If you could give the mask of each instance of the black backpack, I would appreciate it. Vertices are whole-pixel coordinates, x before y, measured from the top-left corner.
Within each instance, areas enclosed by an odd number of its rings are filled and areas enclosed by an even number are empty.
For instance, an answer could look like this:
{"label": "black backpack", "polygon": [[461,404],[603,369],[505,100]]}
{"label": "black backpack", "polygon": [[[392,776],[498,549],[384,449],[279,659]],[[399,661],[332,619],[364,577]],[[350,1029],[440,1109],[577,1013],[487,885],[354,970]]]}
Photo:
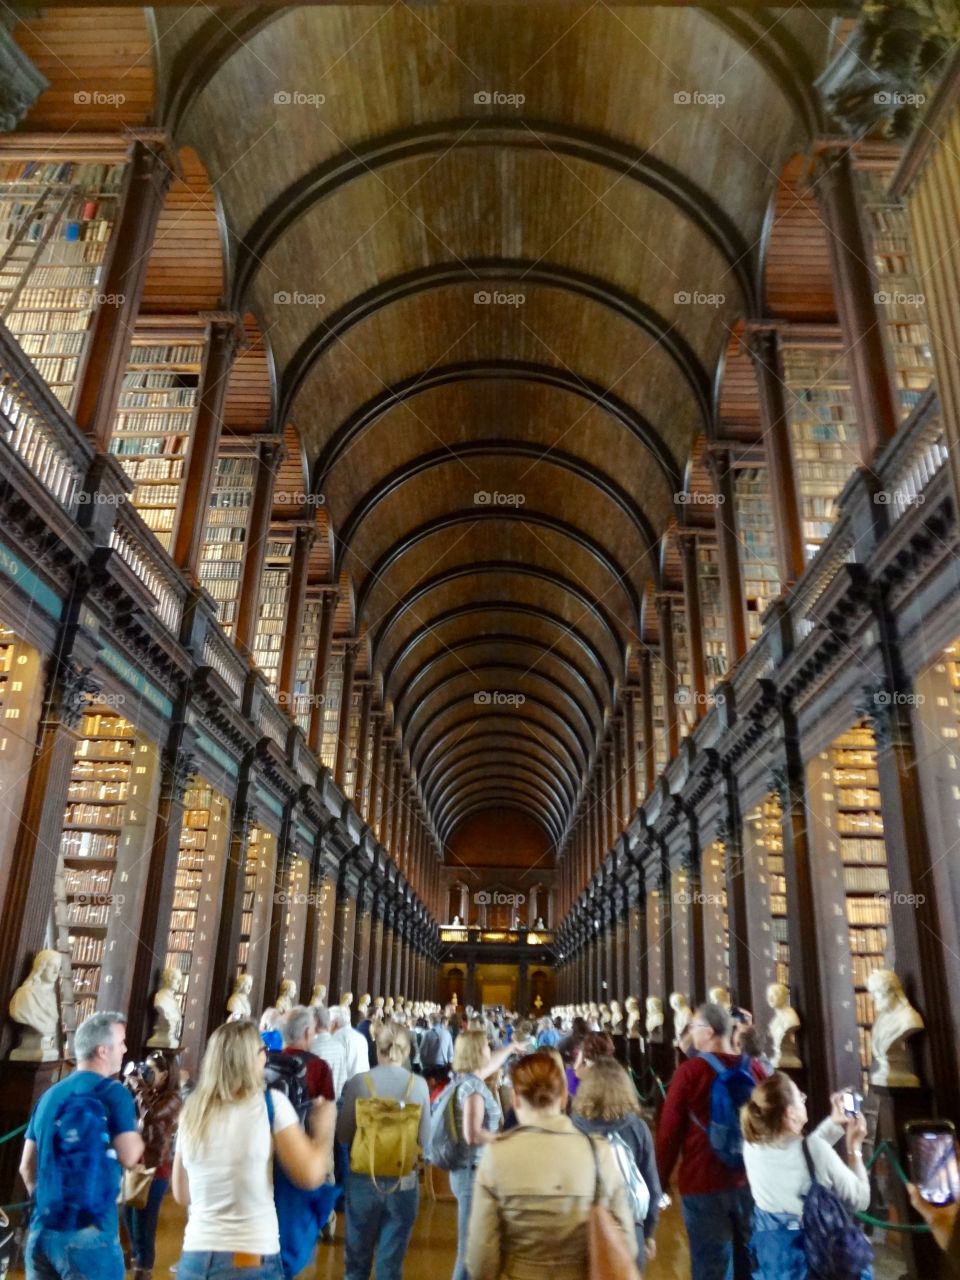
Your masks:
{"label": "black backpack", "polygon": [[265,1085],[271,1089],[275,1089],[286,1096],[296,1111],[302,1127],[306,1128],[312,1104],[307,1085],[307,1055],[300,1053],[288,1053],[273,1051],[268,1053],[264,1075]]}
{"label": "black backpack", "polygon": [[817,1182],[813,1163],[805,1137],[802,1141],[803,1152],[812,1184],[805,1197],[801,1221],[804,1247],[810,1274],[816,1280],[856,1280],[873,1262],[872,1246],[846,1207],[833,1190]]}

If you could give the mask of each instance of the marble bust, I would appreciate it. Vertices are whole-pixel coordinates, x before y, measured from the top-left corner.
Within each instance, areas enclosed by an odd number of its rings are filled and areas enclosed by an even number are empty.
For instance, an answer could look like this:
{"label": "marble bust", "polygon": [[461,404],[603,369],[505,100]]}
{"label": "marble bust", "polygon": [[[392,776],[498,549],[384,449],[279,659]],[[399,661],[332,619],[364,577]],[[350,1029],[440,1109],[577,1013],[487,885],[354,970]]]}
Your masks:
{"label": "marble bust", "polygon": [[686,996],[679,992],[673,992],[669,999],[669,1004],[673,1012],[674,1034],[674,1043],[680,1045],[682,1039],[688,1029],[693,1017],[693,1012],[687,1000]]}
{"label": "marble bust", "polygon": [[924,1022],[918,1011],[911,1005],[895,972],[888,969],[878,969],[871,973],[867,981],[867,989],[874,1001],[875,1018],[871,1033],[872,1052],[875,1064],[870,1076],[871,1084],[895,1087],[916,1088],[921,1083],[914,1069],[909,1040],[924,1028]]}
{"label": "marble bust", "polygon": [[768,986],[766,993],[767,1004],[773,1012],[768,1029],[772,1044],[771,1062],[775,1068],[796,1069],[802,1066],[796,1043],[796,1033],[800,1026],[799,1015],[789,1002],[789,992],[786,986],[780,983],[773,983]]}
{"label": "marble bust", "polygon": [[62,971],[60,953],[52,949],[43,949],[35,956],[30,974],[14,993],[9,1004],[9,1016],[22,1027],[20,1045],[9,1054],[12,1061],[55,1062],[59,1057],[59,1011],[57,999],[57,983]]}
{"label": "marble bust", "polygon": [[281,982],[275,1006],[277,1012],[282,1015],[290,1011],[297,1002],[297,983],[291,979],[285,979]]}
{"label": "marble bust", "polygon": [[252,1011],[249,997],[253,986],[252,976],[248,974],[240,974],[235,981],[233,991],[228,999],[226,1007],[229,1021],[238,1021],[250,1018]]}
{"label": "marble bust", "polygon": [[724,986],[713,986],[708,991],[708,1001],[716,1004],[730,1012],[732,1004],[729,992]]}
{"label": "marble bust", "polygon": [[310,998],[310,1005],[315,1007],[326,1004],[327,985],[319,982],[314,985]]}
{"label": "marble bust", "polygon": [[339,1003],[342,1007],[349,1009],[352,1005],[353,1001],[353,993],[349,991],[342,993]]}
{"label": "marble bust", "polygon": [[623,1033],[624,1025],[623,1011],[618,1001],[614,1000],[610,1006],[610,1031],[612,1035],[617,1036]]}
{"label": "marble bust", "polygon": [[640,1008],[638,998],[631,996],[626,999],[625,1005],[626,1009],[626,1034],[628,1039],[640,1039],[640,1034],[639,1028],[640,1020]]}
{"label": "marble bust", "polygon": [[658,1043],[662,1040],[662,1031],[664,1023],[664,1013],[662,1001],[658,996],[648,996],[646,1000],[646,1013],[645,1026],[648,1037]]}
{"label": "marble bust", "polygon": [[162,971],[159,989],[154,995],[153,1004],[156,1015],[152,1034],[147,1043],[147,1048],[158,1048],[173,1049],[179,1048],[183,1017],[180,1001],[180,997],[183,987],[183,975],[179,968],[172,966]]}

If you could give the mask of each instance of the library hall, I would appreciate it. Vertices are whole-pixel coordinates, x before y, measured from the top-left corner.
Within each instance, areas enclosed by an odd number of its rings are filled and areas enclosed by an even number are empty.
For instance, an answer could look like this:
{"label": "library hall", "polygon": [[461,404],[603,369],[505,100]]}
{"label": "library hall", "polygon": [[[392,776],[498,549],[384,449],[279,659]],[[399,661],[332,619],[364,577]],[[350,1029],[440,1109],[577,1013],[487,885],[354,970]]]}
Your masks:
{"label": "library hall", "polygon": [[959,0],[155,0],[10,0],[0,17],[0,1275],[31,1280],[541,1280],[935,1280],[960,1274],[960,124]]}

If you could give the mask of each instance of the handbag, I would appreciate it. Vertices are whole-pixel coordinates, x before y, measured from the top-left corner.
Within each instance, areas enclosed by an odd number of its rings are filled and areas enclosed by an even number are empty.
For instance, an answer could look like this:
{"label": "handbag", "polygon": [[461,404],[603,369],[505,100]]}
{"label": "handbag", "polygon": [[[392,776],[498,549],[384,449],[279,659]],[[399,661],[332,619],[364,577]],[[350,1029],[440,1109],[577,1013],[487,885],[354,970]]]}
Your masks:
{"label": "handbag", "polygon": [[605,1192],[600,1169],[596,1145],[592,1139],[588,1138],[593,1156],[595,1172],[595,1187],[594,1200],[589,1211],[587,1225],[587,1274],[590,1280],[641,1280],[639,1269],[628,1251],[622,1229],[607,1206],[601,1203],[601,1194]]}
{"label": "handbag", "polygon": [[121,1189],[121,1203],[131,1208],[141,1210],[146,1208],[151,1188],[156,1172],[156,1168],[149,1168],[140,1165],[123,1170]]}

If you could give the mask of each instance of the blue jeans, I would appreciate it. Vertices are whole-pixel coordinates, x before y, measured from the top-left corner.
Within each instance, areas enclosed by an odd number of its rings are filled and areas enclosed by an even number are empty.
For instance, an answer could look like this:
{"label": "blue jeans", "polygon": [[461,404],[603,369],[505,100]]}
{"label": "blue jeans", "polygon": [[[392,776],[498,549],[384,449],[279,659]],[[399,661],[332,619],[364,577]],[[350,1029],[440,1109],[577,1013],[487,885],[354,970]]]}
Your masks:
{"label": "blue jeans", "polygon": [[749,1187],[736,1190],[681,1196],[682,1211],[689,1242],[692,1280],[750,1280],[752,1271],[749,1249],[753,1203]]}
{"label": "blue jeans", "polygon": [[388,1193],[378,1190],[370,1177],[350,1171],[347,1179],[345,1200],[346,1210],[345,1239],[345,1280],[369,1280],[375,1255],[377,1280],[401,1280],[404,1259],[418,1211],[419,1199],[419,1186]]}
{"label": "blue jeans", "polygon": [[231,1252],[221,1251],[211,1252],[192,1251],[182,1253],[176,1268],[176,1280],[284,1280],[280,1254],[269,1256],[258,1265],[248,1266],[238,1266],[234,1264],[235,1255]]}
{"label": "blue jeans", "polygon": [[150,1269],[154,1267],[157,1226],[161,1203],[169,1185],[169,1180],[155,1177],[150,1187],[146,1206],[142,1209],[124,1206],[124,1222],[130,1242],[132,1265],[137,1268]]}
{"label": "blue jeans", "polygon": [[123,1253],[116,1232],[105,1232],[93,1226],[71,1231],[59,1231],[31,1228],[28,1237],[25,1261],[26,1280],[123,1280],[125,1272]]}
{"label": "blue jeans", "polygon": [[457,1201],[458,1211],[458,1242],[457,1255],[452,1280],[469,1280],[466,1264],[468,1233],[476,1171],[476,1165],[467,1168],[451,1170],[449,1174],[450,1186]]}
{"label": "blue jeans", "polygon": [[771,1212],[756,1208],[754,1211],[752,1245],[756,1266],[754,1273],[755,1280],[806,1280],[808,1268],[799,1216],[792,1214]]}

